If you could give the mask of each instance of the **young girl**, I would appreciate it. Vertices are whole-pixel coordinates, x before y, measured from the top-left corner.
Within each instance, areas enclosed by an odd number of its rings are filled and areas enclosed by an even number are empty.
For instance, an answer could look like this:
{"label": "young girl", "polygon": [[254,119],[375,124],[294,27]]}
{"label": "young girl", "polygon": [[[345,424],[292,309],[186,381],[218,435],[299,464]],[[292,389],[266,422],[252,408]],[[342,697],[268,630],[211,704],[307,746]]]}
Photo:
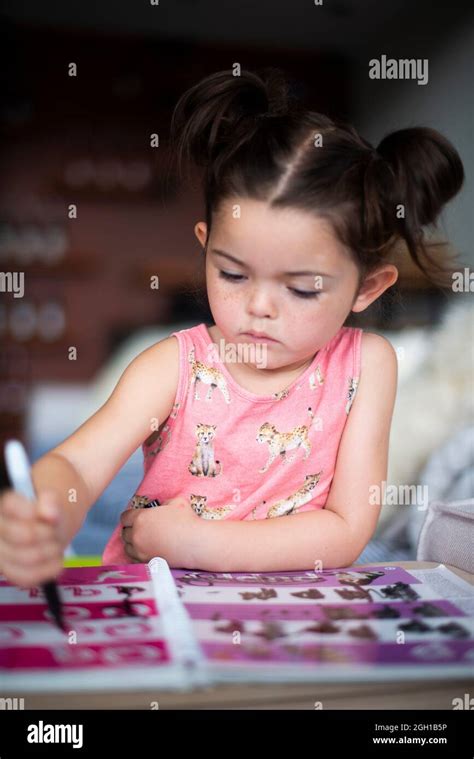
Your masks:
{"label": "young girl", "polygon": [[[460,190],[464,174],[458,153],[440,133],[426,127],[406,128],[387,135],[375,149],[350,126],[304,109],[293,100],[279,72],[267,71],[264,79],[252,73],[215,72],[183,94],[172,118],[173,147],[180,168],[190,158],[202,172],[206,214],[194,229],[204,253],[209,304],[215,323],[178,331],[139,354],[125,370],[108,401],[75,432],[34,464],[33,477],[38,496],[35,504],[8,490],[0,501],[0,569],[12,582],[32,586],[61,572],[63,550],[80,527],[87,512],[132,453],[142,444],[145,471],[104,552],[103,563],[145,562],[154,556],[164,557],[171,566],[212,571],[266,571],[345,567],[356,560],[376,529],[387,466],[390,427],[397,385],[397,357],[390,343],[381,336],[343,325],[351,312],[362,312],[396,282],[399,273],[389,256],[400,241],[419,267],[435,280],[446,282],[447,268],[434,271],[421,228],[434,223],[444,205]],[[431,263],[431,273],[420,258],[420,253]]]}

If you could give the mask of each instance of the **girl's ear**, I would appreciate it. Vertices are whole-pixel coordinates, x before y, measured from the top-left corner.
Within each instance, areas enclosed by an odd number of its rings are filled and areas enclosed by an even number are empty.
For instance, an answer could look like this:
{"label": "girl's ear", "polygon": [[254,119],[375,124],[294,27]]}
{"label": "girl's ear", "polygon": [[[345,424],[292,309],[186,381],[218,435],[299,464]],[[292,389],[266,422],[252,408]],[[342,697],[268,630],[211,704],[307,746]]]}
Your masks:
{"label": "girl's ear", "polygon": [[194,232],[202,247],[204,248],[206,240],[207,230],[207,224],[202,221],[196,223],[194,228]]}
{"label": "girl's ear", "polygon": [[398,270],[393,264],[387,264],[380,267],[372,273],[367,276],[360,289],[352,305],[351,311],[358,312],[364,311],[369,305],[382,295],[382,293],[394,284],[398,278]]}

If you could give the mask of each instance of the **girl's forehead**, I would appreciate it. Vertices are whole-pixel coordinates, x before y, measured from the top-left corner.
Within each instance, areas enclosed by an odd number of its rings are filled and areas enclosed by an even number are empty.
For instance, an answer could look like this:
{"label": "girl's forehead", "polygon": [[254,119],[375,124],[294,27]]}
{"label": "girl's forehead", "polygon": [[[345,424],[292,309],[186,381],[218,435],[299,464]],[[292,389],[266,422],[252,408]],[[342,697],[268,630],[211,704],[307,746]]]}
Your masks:
{"label": "girl's forehead", "polygon": [[284,241],[292,244],[297,243],[299,248],[304,248],[305,241],[311,246],[315,239],[322,239],[336,246],[341,246],[329,219],[321,215],[297,208],[287,207],[283,208],[272,206],[268,203],[249,199],[233,198],[222,203],[213,219],[212,228],[213,234],[225,235],[242,241],[247,235],[252,240],[261,235],[267,239],[273,238],[277,241]]}
{"label": "girl's forehead", "polygon": [[332,268],[347,261],[350,255],[346,248],[337,237],[330,221],[323,217],[298,209],[270,207],[266,202],[236,199],[228,200],[226,205],[221,207],[218,215],[213,219],[209,247],[209,251],[220,250],[250,265],[260,259],[264,260],[270,258],[277,268],[285,267],[291,261],[291,269],[307,268],[310,263],[317,263]]}

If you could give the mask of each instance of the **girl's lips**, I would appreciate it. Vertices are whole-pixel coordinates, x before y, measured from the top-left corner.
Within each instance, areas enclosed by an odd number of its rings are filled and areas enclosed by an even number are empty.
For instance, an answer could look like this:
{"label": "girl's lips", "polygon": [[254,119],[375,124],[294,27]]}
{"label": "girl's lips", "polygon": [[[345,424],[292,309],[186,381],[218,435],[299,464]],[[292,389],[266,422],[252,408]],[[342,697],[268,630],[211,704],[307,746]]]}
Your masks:
{"label": "girl's lips", "polygon": [[255,342],[261,342],[274,343],[278,342],[278,341],[268,337],[258,337],[249,333],[241,333],[249,339]]}

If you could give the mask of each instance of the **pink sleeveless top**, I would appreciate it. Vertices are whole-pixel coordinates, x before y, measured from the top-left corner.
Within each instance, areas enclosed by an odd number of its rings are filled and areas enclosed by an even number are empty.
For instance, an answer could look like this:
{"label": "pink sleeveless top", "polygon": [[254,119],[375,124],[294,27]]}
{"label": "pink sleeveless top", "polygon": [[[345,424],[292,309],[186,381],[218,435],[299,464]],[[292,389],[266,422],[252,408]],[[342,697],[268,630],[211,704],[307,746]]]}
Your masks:
{"label": "pink sleeveless top", "polygon": [[[142,445],[144,460],[144,475],[128,505],[145,504],[155,499],[162,503],[176,496],[185,496],[201,518],[244,520],[270,518],[324,508],[335,470],[338,447],[358,385],[362,328],[342,327],[323,349],[318,351],[309,367],[281,392],[265,396],[257,395],[241,387],[228,371],[224,355],[220,354],[205,324],[172,333],[179,341],[179,380],[173,409],[167,420]],[[123,548],[120,523],[113,532],[102,556],[103,564],[128,563],[129,559]]]}

